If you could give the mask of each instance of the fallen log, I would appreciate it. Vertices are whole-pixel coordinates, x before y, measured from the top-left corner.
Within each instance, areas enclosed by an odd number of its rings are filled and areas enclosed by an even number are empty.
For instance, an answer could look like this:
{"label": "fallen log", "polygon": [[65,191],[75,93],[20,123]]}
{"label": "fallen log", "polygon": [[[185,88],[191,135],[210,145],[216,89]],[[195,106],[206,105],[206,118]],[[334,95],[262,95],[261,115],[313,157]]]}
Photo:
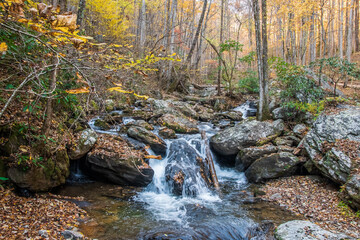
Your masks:
{"label": "fallen log", "polygon": [[220,190],[219,185],[218,179],[217,176],[215,169],[213,160],[211,154],[209,146],[207,142],[207,138],[206,133],[205,131],[201,131],[201,135],[205,145],[206,156],[206,160],[209,167],[209,169],[211,176],[214,187],[216,190]]}

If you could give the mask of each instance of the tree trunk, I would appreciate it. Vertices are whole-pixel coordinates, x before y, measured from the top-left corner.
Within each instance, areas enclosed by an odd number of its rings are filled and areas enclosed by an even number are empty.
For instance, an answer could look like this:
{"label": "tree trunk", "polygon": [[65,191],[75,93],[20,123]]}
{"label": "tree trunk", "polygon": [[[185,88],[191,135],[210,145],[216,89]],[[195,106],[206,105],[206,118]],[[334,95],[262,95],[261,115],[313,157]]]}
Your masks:
{"label": "tree trunk", "polygon": [[[43,135],[47,136],[50,129],[51,124],[52,120],[53,110],[52,102],[53,104],[52,98],[53,97],[49,96],[46,106],[45,117],[44,122],[42,128],[42,135]],[[59,60],[58,56],[54,56],[53,58],[53,62],[55,66],[53,71],[52,76],[50,80],[49,86],[50,96],[54,91],[56,87],[56,84],[58,72],[58,68]]]}
{"label": "tree trunk", "polygon": [[346,59],[349,63],[351,61],[352,47],[352,32],[353,26],[352,28],[353,18],[353,12],[354,0],[351,0],[349,12],[349,18],[348,23],[349,23],[347,35],[347,44],[346,55]]}
{"label": "tree trunk", "polygon": [[270,118],[270,113],[268,103],[268,90],[267,81],[268,75],[267,56],[268,52],[267,39],[267,14],[266,10],[267,8],[267,4],[266,0],[262,0],[262,5],[261,7],[262,11],[262,15],[261,28],[260,26],[259,5],[258,0],[253,0],[253,7],[255,27],[256,43],[257,54],[258,72],[259,77],[260,97],[258,113],[258,119],[261,121]]}
{"label": "tree trunk", "polygon": [[[202,47],[203,39],[201,36],[199,40],[199,45],[197,53],[196,61],[195,65],[195,69],[198,69],[199,63],[201,61],[202,51],[203,53]],[[208,21],[209,19],[209,14],[211,9],[212,1],[213,0],[210,0],[205,20],[204,25],[201,30],[201,34],[199,35],[203,36],[206,30]]]}
{"label": "tree trunk", "polygon": [[342,59],[343,59],[343,19],[344,15],[343,8],[343,0],[339,0],[339,12],[340,10],[339,19],[339,58]]}
{"label": "tree trunk", "polygon": [[[220,58],[222,58],[221,53],[220,51],[220,54],[218,62],[218,67],[217,84],[217,95],[220,96],[221,94],[221,87],[222,71],[221,67],[222,63]],[[220,44],[224,43],[223,42],[223,37],[224,19],[224,0],[221,0],[221,9],[220,26]]]}
{"label": "tree trunk", "polygon": [[248,22],[248,36],[250,49],[252,46],[252,23],[251,18],[252,20],[251,14],[252,16],[252,11],[251,2],[249,3]]}
{"label": "tree trunk", "polygon": [[359,30],[359,0],[355,0],[355,25],[354,23],[355,31],[354,29],[355,35],[355,50],[356,52],[360,51],[360,47]]}
{"label": "tree trunk", "polygon": [[[171,22],[171,29],[170,46],[170,54],[171,56],[174,52],[175,48],[175,40],[174,42],[175,36],[175,28],[176,22],[177,4],[177,0],[173,0],[172,2],[171,11],[171,16],[170,14]],[[168,78],[169,76],[170,78],[173,65],[173,61],[169,61]]]}
{"label": "tree trunk", "polygon": [[316,59],[316,49],[315,32],[315,13],[313,12],[311,16],[310,37],[309,35],[310,47],[310,62],[314,62]]}
{"label": "tree trunk", "polygon": [[79,5],[77,15],[77,23],[76,23],[79,27],[80,28],[81,28],[83,19],[84,17],[84,12],[86,4],[86,0],[80,0],[79,3]]}
{"label": "tree trunk", "polygon": [[143,56],[145,51],[144,46],[145,48],[146,32],[146,4],[145,0],[142,0],[142,2],[141,11],[139,15],[140,21],[140,37],[139,41],[140,51],[140,55]]}

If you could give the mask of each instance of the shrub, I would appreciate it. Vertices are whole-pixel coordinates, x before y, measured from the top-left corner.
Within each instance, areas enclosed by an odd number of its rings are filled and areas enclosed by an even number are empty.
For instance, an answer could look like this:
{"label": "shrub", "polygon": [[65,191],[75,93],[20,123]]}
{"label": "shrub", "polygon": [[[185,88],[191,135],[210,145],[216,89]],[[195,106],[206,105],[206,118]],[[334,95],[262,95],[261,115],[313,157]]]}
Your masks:
{"label": "shrub", "polygon": [[241,92],[256,93],[260,92],[259,91],[259,81],[256,72],[249,70],[245,73],[245,77],[239,80],[238,83],[238,87],[239,87]]}

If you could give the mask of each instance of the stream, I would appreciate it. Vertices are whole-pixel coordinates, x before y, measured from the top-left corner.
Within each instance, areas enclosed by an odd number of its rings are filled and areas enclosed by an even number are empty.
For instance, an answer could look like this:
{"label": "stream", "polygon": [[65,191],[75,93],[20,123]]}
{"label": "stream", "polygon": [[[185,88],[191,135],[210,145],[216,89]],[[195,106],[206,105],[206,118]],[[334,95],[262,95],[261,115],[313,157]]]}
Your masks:
{"label": "stream", "polygon": [[[227,168],[219,165],[216,154],[212,154],[220,186],[220,192],[208,188],[200,176],[196,176],[194,181],[188,183],[195,195],[183,192],[182,196],[173,196],[171,186],[166,182],[165,175],[166,168],[169,159],[173,153],[169,151],[171,144],[175,141],[186,141],[202,158],[206,157],[205,147],[207,143],[201,138],[201,134],[177,134],[178,138],[173,140],[165,139],[168,147],[166,155],[162,160],[150,159],[149,164],[155,172],[152,183],[145,188],[123,187],[107,183],[93,181],[82,173],[79,164],[73,163],[72,172],[67,185],[59,190],[59,194],[70,196],[83,196],[85,201],[74,201],[88,212],[92,220],[81,225],[80,230],[88,237],[98,239],[266,239],[267,230],[259,227],[266,219],[277,224],[298,218],[290,213],[268,203],[262,202],[253,197],[252,188],[248,183],[244,173],[239,172],[232,168]],[[200,130],[205,130],[208,139],[220,130],[211,124],[201,122],[198,126]],[[91,127],[99,133],[118,134],[119,126],[107,131],[101,131],[93,125],[95,118],[88,123]],[[248,109],[243,105],[236,109],[246,114]],[[128,122],[133,120],[129,117],[123,120]],[[149,155],[156,155],[149,149]],[[157,133],[158,127],[152,132]],[[128,138],[123,134],[119,134],[123,137]],[[192,168],[197,166],[186,166]]]}

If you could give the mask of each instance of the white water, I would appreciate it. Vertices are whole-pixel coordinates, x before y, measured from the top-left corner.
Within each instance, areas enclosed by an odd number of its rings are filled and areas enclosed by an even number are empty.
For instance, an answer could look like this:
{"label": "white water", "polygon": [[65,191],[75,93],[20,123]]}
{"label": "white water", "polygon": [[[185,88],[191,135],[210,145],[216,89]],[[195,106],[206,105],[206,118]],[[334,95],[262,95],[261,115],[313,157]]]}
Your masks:
{"label": "white water", "polygon": [[[187,206],[191,205],[203,207],[216,211],[217,206],[223,201],[217,192],[208,188],[198,173],[195,189],[196,187],[197,197],[187,196],[184,191],[182,196],[174,196],[165,179],[165,169],[168,164],[169,150],[170,143],[175,140],[165,140],[167,144],[168,148],[166,156],[163,160],[150,159],[149,164],[154,171],[153,181],[145,190],[137,195],[134,199],[137,202],[143,203],[145,208],[152,213],[157,221],[167,221],[179,223],[183,226],[188,226],[189,216],[187,212]],[[247,181],[244,173],[240,173],[233,169],[220,167],[215,160],[214,162],[216,171],[220,184],[227,182],[235,183],[235,187],[239,189],[243,188]],[[206,157],[206,143],[201,138],[201,134],[195,134],[187,135],[177,134],[178,138],[186,140],[197,152],[203,159]],[[208,139],[219,131],[219,128],[214,128],[213,124],[209,123],[199,123],[198,128],[205,131]],[[116,126],[109,130],[104,131],[94,126],[95,120],[101,117],[97,117],[89,121],[89,126],[97,132],[118,135],[121,126]],[[244,104],[233,110],[241,111],[245,117],[248,108],[248,104]],[[135,120],[130,117],[123,117],[123,125]],[[149,155],[156,155],[149,149],[148,149]],[[158,130],[156,127],[153,132],[157,134]],[[213,155],[214,160],[217,158]]]}
{"label": "white water", "polygon": [[233,109],[233,111],[237,111],[242,113],[243,118],[245,119],[249,116],[246,115],[248,115],[248,111],[250,108],[250,101],[248,101],[239,106]]}
{"label": "white water", "polygon": [[[134,200],[145,203],[145,208],[154,214],[155,218],[158,220],[172,221],[180,223],[184,226],[187,226],[189,218],[187,214],[186,206],[193,205],[204,207],[215,210],[218,203],[222,202],[222,200],[216,192],[208,188],[199,174],[197,177],[197,182],[196,187],[199,194],[195,197],[185,195],[183,191],[183,196],[175,196],[171,194],[171,190],[165,180],[165,169],[168,163],[168,159],[169,151],[167,151],[167,156],[162,160],[151,159],[149,163],[154,171],[154,175],[152,183],[142,192]],[[221,168],[215,161],[214,163],[218,178],[220,183],[227,181],[232,181],[238,184],[239,188],[247,183],[244,174],[238,172],[232,169],[227,169]],[[178,137],[187,141],[197,152],[202,158],[206,158],[205,148],[205,144],[200,134],[195,134],[191,135],[178,135]],[[213,129],[212,124],[206,123],[199,124],[199,129],[207,131],[207,136],[208,138],[215,134],[219,129]],[[173,140],[166,140],[168,148]]]}

